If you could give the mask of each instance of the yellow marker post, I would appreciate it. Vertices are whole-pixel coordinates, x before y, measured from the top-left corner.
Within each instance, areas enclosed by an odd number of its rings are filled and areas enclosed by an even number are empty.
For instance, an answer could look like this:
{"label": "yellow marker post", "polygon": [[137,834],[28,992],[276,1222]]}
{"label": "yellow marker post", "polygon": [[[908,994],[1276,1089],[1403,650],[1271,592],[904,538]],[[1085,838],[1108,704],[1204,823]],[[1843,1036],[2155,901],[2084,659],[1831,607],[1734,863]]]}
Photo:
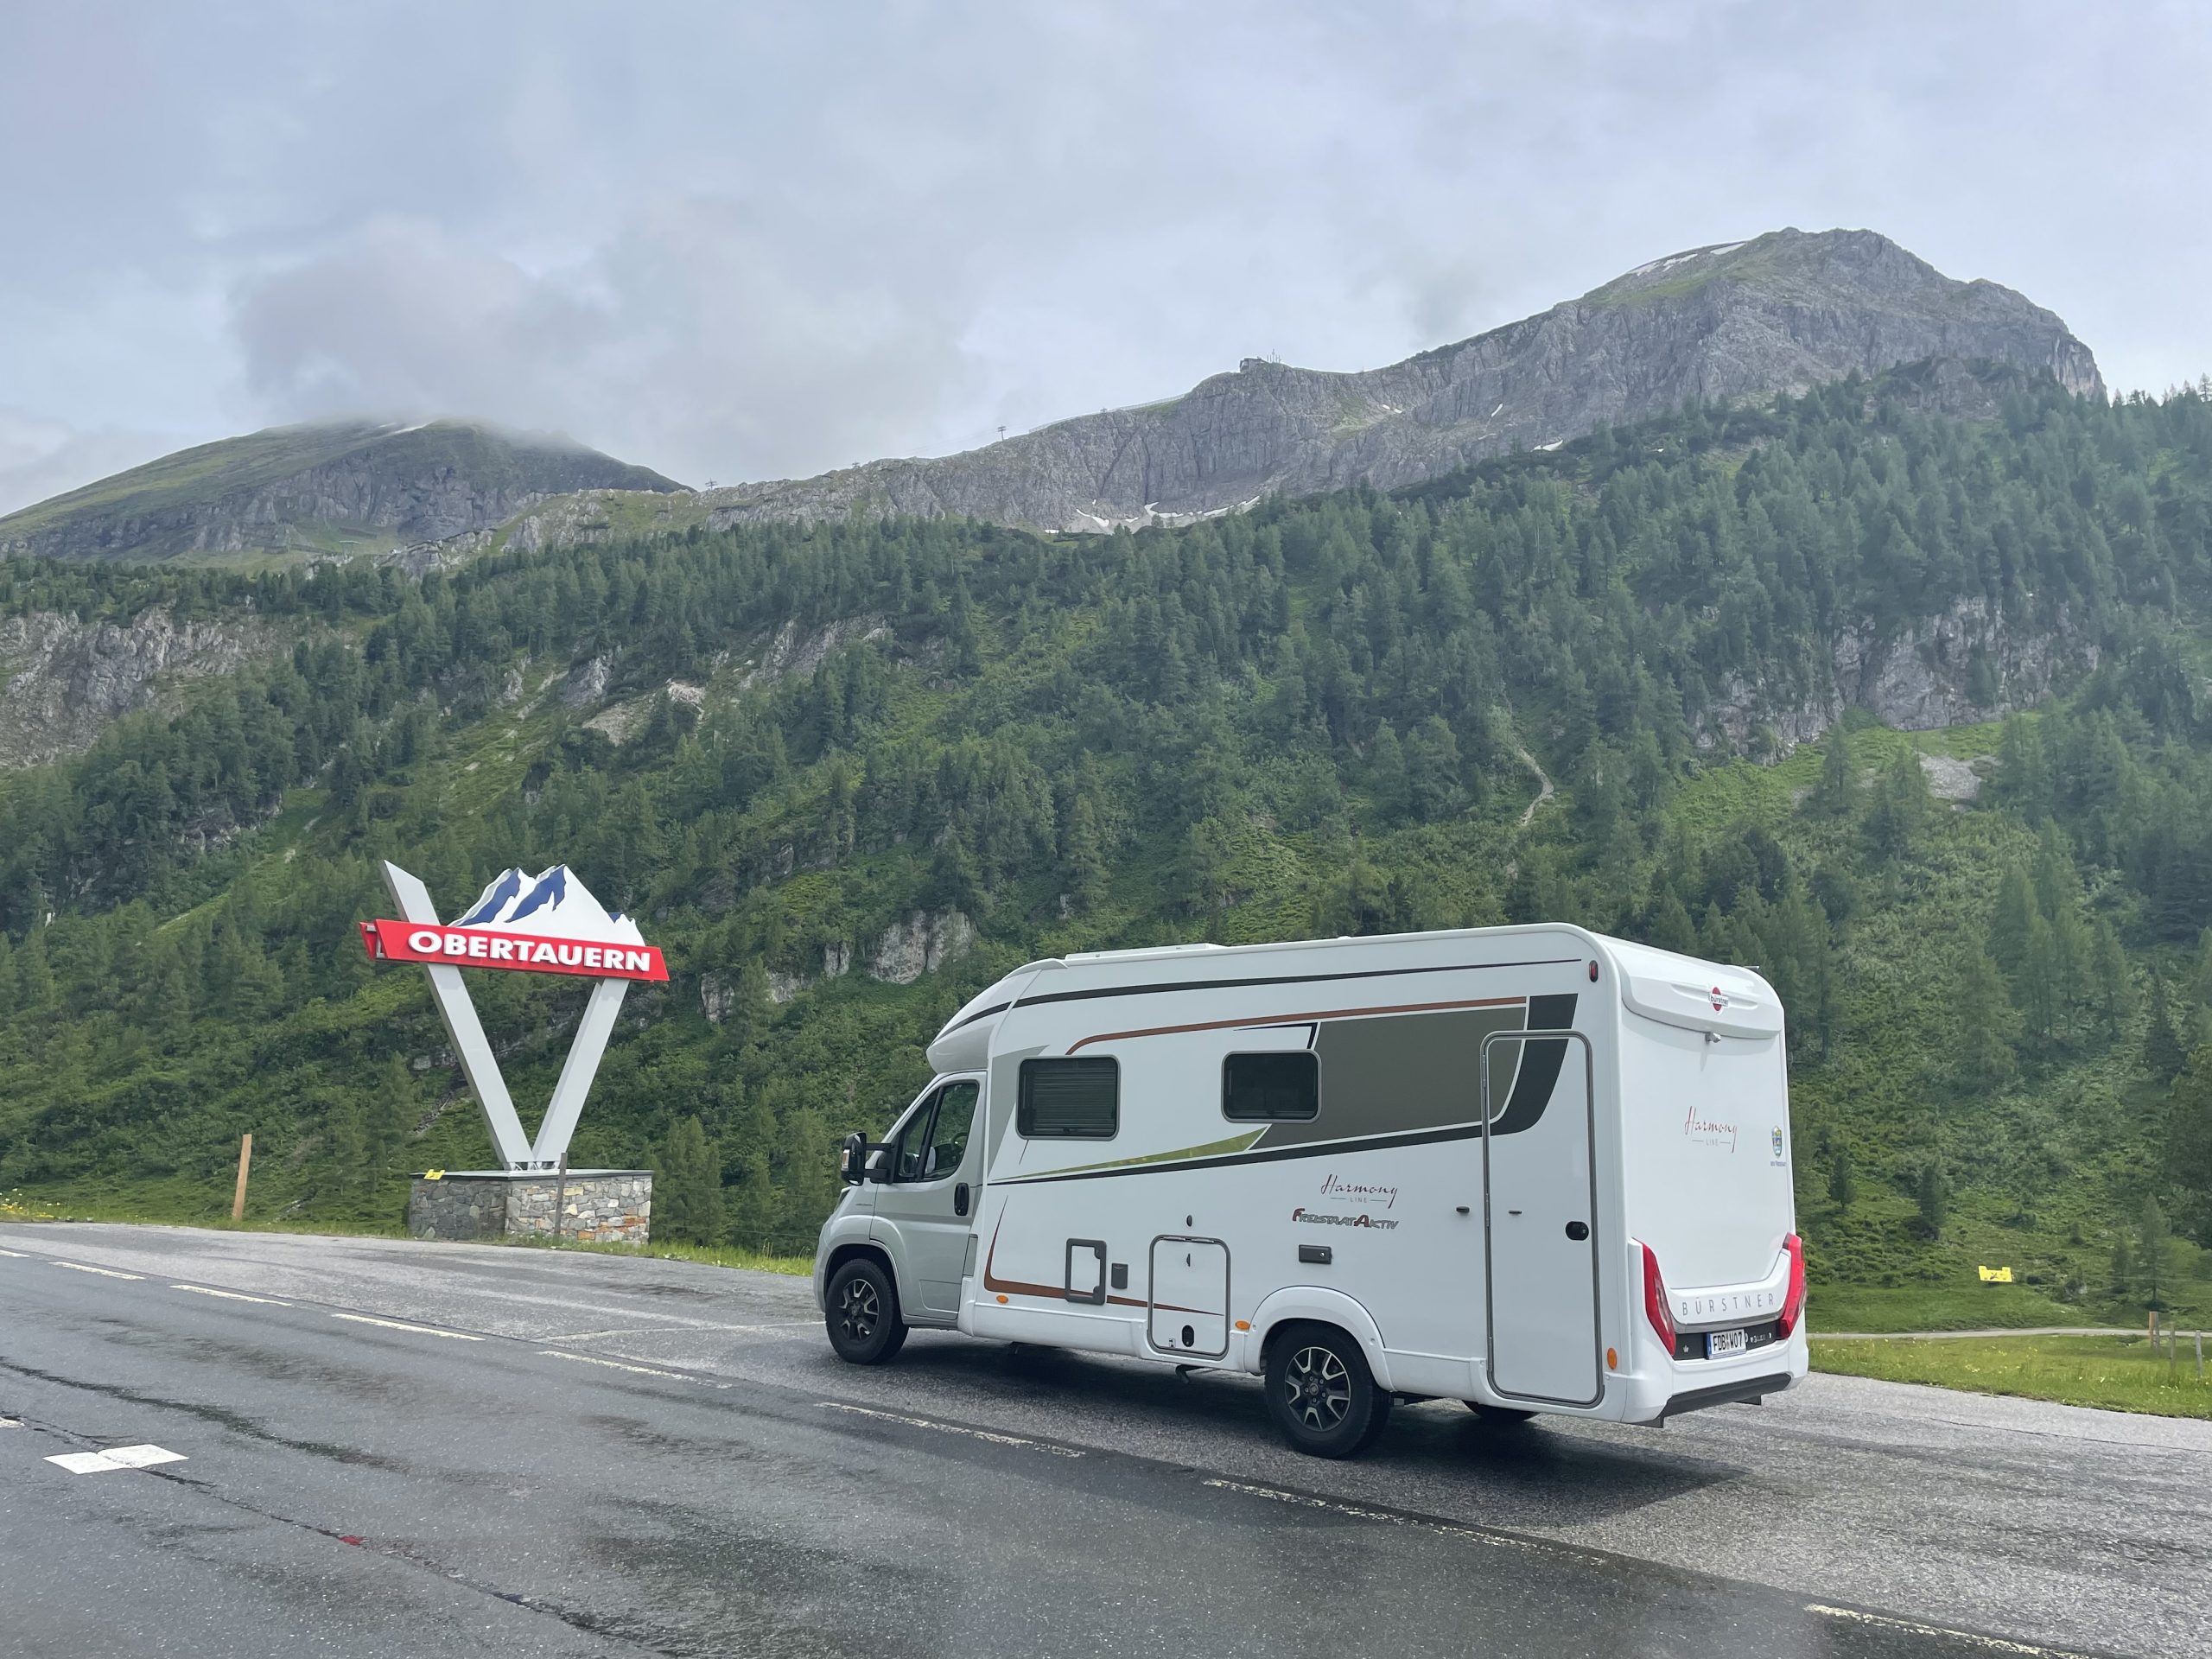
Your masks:
{"label": "yellow marker post", "polygon": [[2014,1282],[2012,1268],[2008,1266],[1993,1268],[1986,1266],[1980,1266],[1978,1270],[1980,1281],[1986,1283],[2001,1283],[2009,1284]]}

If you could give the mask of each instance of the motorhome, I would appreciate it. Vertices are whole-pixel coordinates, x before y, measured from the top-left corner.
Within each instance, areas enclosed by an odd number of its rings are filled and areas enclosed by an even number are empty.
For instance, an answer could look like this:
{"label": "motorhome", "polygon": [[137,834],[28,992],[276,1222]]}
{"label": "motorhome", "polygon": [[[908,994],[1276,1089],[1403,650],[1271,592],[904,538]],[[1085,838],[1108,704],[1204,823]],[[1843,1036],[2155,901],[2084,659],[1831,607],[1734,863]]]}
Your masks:
{"label": "motorhome", "polygon": [[1325,1457],[1352,1454],[1375,1440],[1395,1402],[1450,1398],[1497,1421],[1547,1413],[1638,1423],[1780,1392],[1808,1370],[1803,1249],[1796,1230],[1783,1007],[1761,976],[1555,925],[1233,947],[1204,945],[1078,955],[1024,965],[960,1008],[928,1049],[935,1077],[879,1143],[855,1135],[843,1148],[845,1193],[819,1236],[815,1285],[835,1351],[856,1364],[891,1359],[912,1327],[1262,1376],[1268,1408],[1293,1446]]}

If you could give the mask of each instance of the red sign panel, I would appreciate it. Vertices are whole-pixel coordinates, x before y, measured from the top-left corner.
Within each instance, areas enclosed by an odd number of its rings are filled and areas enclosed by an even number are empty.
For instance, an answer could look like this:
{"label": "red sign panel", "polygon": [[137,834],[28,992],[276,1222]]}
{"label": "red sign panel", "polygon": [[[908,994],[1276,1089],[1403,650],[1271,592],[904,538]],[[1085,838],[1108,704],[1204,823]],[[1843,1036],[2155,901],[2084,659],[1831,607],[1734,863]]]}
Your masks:
{"label": "red sign panel", "polygon": [[410,924],[401,920],[382,919],[360,924],[365,946],[373,960],[664,982],[670,977],[660,949],[641,944],[561,938],[472,927]]}

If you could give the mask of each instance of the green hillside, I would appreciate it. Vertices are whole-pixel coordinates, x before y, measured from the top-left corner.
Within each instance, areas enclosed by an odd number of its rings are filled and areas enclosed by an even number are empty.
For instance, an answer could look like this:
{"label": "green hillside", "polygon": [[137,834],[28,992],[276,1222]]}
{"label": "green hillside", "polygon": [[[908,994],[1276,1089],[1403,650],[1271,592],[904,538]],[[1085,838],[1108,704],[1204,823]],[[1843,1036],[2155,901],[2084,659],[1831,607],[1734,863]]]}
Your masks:
{"label": "green hillside", "polygon": [[[0,566],[0,607],[126,616],[152,604],[315,619],[293,658],[165,717],[121,721],[80,760],[0,779],[0,1190],[28,1204],[206,1219],[223,1211],[238,1133],[255,1132],[257,1218],[396,1225],[410,1171],[480,1164],[488,1152],[418,976],[370,969],[352,924],[384,908],[373,861],[394,856],[452,906],[505,865],[567,861],[670,951],[674,983],[633,995],[574,1149],[584,1163],[696,1162],[673,1128],[698,1117],[720,1176],[668,1223],[741,1244],[804,1249],[834,1192],[833,1145],[850,1128],[880,1128],[926,1076],[922,1045],[961,1000],[1020,961],[1069,950],[1562,919],[1763,967],[1790,1007],[1801,1215],[1827,1323],[2079,1323],[2212,1303],[2212,1052],[2182,1073],[2212,1002],[2212,710],[2202,703],[2212,564],[2212,404],[2194,394],[2117,404],[2016,392],[1991,423],[1938,418],[1855,381],[1766,410],[1698,410],[1386,498],[1361,490],[1173,530],[1065,540],[949,521],[772,526],[492,556],[420,582],[360,564],[255,575],[16,563]],[[1818,696],[1838,634],[1879,642],[1974,613],[1999,625],[1941,670],[1981,702],[2037,702],[2005,723],[1903,734],[1863,712],[1789,757],[1776,721]],[[546,1097],[582,992],[486,975],[474,991],[522,1102]],[[867,971],[883,939],[955,911],[975,924],[975,946],[906,985]],[[613,714],[558,694],[596,660]],[[2012,1265],[2020,1283],[1983,1290],[1979,1264]]]}
{"label": "green hillside", "polygon": [[665,492],[681,487],[660,475],[550,435],[512,433],[467,422],[444,420],[414,424],[346,421],[274,428],[183,450],[0,518],[0,549],[54,557],[153,561],[181,558],[247,566],[309,555],[373,553],[416,540],[499,524],[523,499],[592,488]]}

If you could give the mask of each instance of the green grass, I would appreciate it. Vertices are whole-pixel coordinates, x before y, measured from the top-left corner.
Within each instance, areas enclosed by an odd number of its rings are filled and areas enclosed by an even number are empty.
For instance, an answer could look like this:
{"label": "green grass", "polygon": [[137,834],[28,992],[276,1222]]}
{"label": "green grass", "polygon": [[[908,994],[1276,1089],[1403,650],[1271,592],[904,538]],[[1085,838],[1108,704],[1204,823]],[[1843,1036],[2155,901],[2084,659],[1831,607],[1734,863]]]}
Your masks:
{"label": "green grass", "polygon": [[731,1246],[704,1246],[671,1242],[639,1246],[612,1243],[606,1243],[564,1242],[556,1246],[550,1241],[524,1240],[513,1241],[521,1247],[579,1250],[597,1254],[648,1256],[683,1261],[721,1268],[767,1272],[798,1277],[811,1277],[815,1262],[810,1255],[787,1255]]}
{"label": "green grass", "polygon": [[2162,1343],[2155,1355],[2145,1337],[2022,1337],[1844,1341],[1813,1339],[1812,1359],[1815,1370],[2050,1401],[2069,1405],[2173,1416],[2212,1419],[2212,1371],[2198,1376],[2190,1338],[2177,1338],[2171,1362]]}
{"label": "green grass", "polygon": [[1816,1337],[1823,1330],[1869,1332],[1897,1332],[2063,1325],[2085,1326],[2112,1323],[2092,1309],[2057,1302],[2027,1286],[1980,1285],[1956,1287],[1913,1286],[1886,1287],[1814,1284],[1808,1293],[1808,1322]]}

